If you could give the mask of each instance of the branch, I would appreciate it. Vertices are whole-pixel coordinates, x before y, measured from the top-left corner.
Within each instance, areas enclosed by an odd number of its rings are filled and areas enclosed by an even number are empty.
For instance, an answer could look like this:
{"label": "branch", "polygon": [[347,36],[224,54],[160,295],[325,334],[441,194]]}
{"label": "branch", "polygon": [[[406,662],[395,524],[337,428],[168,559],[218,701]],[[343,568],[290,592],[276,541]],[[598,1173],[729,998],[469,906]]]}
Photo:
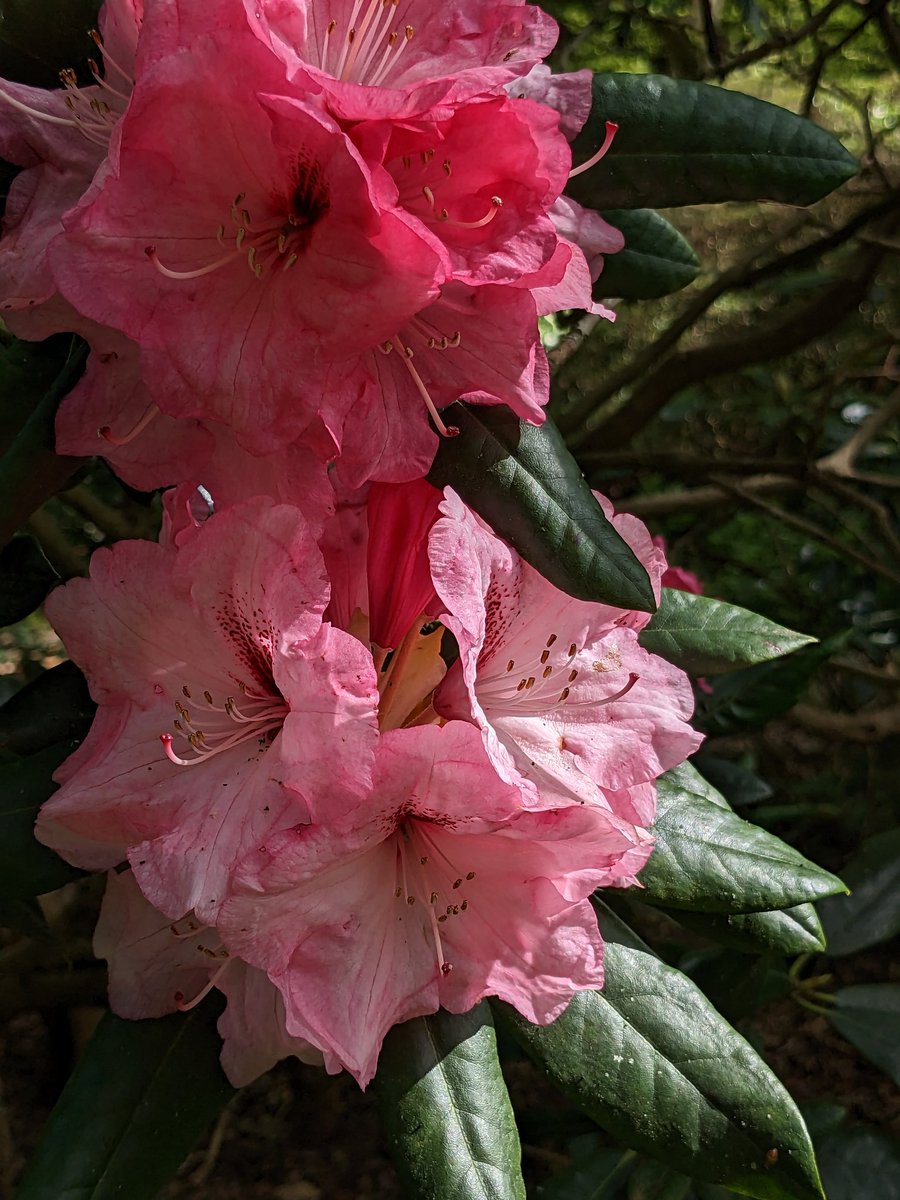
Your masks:
{"label": "branch", "polygon": [[868,712],[849,714],[831,712],[804,704],[797,704],[787,714],[788,718],[810,730],[841,739],[866,743],[879,741],[889,736],[900,733],[900,704]]}
{"label": "branch", "polygon": [[821,288],[812,301],[759,325],[743,337],[724,342],[716,342],[670,356],[645,378],[632,394],[627,404],[594,428],[570,439],[570,446],[577,447],[589,437],[594,438],[607,450],[625,445],[653,419],[677,392],[689,385],[757,363],[780,358],[831,331],[856,309],[867,294],[884,254],[879,247],[870,247],[857,255],[852,272]]}
{"label": "branch", "polygon": [[[615,501],[617,510],[645,518],[653,518],[704,510],[715,507],[721,507],[723,500],[736,500],[734,489],[723,485],[714,485],[680,491],[636,496]],[[744,481],[743,491],[759,495],[803,489],[805,485],[801,479],[777,474],[765,474],[752,477]]]}
{"label": "branch", "polygon": [[813,35],[846,0],[829,0],[821,10],[796,30],[788,34],[772,38],[768,41],[736,56],[728,62],[712,68],[706,73],[705,78],[717,78],[721,80],[734,71],[763,59],[774,53],[787,49]]}
{"label": "branch", "polygon": [[855,433],[839,448],[816,464],[820,472],[833,474],[840,477],[882,483],[886,486],[900,487],[900,478],[873,476],[866,472],[863,476],[855,470],[856,461],[871,441],[894,419],[900,415],[900,388],[897,388],[887,400],[883,406],[870,414]]}

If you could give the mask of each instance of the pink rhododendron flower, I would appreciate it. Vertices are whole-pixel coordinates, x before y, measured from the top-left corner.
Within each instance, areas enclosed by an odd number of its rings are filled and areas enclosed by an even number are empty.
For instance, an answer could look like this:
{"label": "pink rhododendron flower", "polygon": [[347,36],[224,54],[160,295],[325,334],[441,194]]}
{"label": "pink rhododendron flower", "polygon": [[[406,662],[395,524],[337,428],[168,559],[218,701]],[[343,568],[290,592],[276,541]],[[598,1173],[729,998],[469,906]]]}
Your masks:
{"label": "pink rhododendron flower", "polygon": [[354,638],[321,622],[328,595],[321,556],[299,510],[259,499],[216,514],[179,547],[125,541],[93,555],[90,580],[76,580],[50,597],[47,613],[84,672],[100,708],[88,738],[56,775],[63,785],[42,809],[37,836],[71,861],[89,868],[108,868],[119,862],[124,844],[140,887],[151,903],[173,919],[192,909],[203,922],[214,919],[234,863],[274,828],[313,818],[318,806],[365,792],[370,777],[375,729],[376,680],[370,657]]}
{"label": "pink rhododendron flower", "polygon": [[0,79],[0,156],[23,168],[12,182],[6,202],[0,246],[0,308],[8,325],[17,333],[15,313],[48,299],[56,289],[46,261],[46,245],[60,232],[62,214],[81,199],[107,153],[111,134],[126,107],[131,90],[134,59],[142,17],[140,0],[106,0],[99,17],[100,35],[94,35],[104,69],[91,62],[96,84],[80,88],[74,71],[63,72],[64,89],[44,90]]}
{"label": "pink rhododendron flower", "polygon": [[[368,169],[350,140],[323,110],[296,96],[259,95],[276,84],[275,61],[251,36],[234,42],[210,35],[160,60],[139,82],[104,179],[89,203],[67,216],[67,235],[55,242],[55,271],[62,290],[82,313],[122,329],[142,345],[144,374],[160,407],[175,416],[211,417],[229,424],[249,449],[265,454],[295,439],[333,396],[322,397],[324,365],[332,369],[359,348],[393,337],[400,325],[435,296],[443,270],[437,249],[418,234],[402,210],[377,203]],[[251,77],[256,87],[239,85]]]}
{"label": "pink rhododendron flower", "polygon": [[283,61],[290,78],[310,89],[326,91],[330,108],[346,120],[366,119],[374,114],[392,117],[408,116],[425,96],[428,103],[459,101],[474,93],[486,91],[524,73],[553,49],[558,31],[555,22],[538,7],[519,3],[486,5],[477,0],[436,7],[425,0],[339,0],[325,5],[321,0],[243,0],[253,30]]}
{"label": "pink rhododendron flower", "polygon": [[268,839],[236,872],[233,893],[221,912],[220,931],[226,946],[266,972],[284,996],[287,1030],[334,1054],[364,1087],[373,1076],[382,1039],[392,1024],[443,1008],[464,1013],[485,995],[500,995],[536,1024],[552,1022],[577,990],[602,984],[602,944],[587,896],[610,877],[629,842],[596,809],[572,807],[550,812],[522,812],[519,789],[500,780],[485,754],[476,728],[454,721],[448,725],[395,731],[380,738],[372,793],[341,820],[292,830]]}
{"label": "pink rhododendron flower", "polygon": [[233,1086],[243,1087],[285,1057],[294,1056],[309,1064],[321,1065],[324,1057],[306,1041],[286,1034],[282,996],[262,972],[227,954],[215,929],[204,926],[192,913],[174,922],[158,911],[143,897],[131,872],[110,872],[94,940],[94,952],[109,963],[109,1002],[113,1012],[127,1019],[153,1018],[194,1007],[214,987],[225,994],[228,1004],[217,1025],[223,1038],[222,1065]]}
{"label": "pink rhododendron flower", "polygon": [[541,407],[549,393],[549,372],[537,325],[535,303],[530,291],[510,287],[488,286],[472,288],[456,283],[446,284],[438,301],[408,322],[398,335],[364,355],[359,371],[347,380],[346,407],[356,401],[344,430],[338,473],[347,486],[360,486],[367,478],[400,482],[422,477],[432,464],[438,441],[425,415],[428,409],[439,429],[446,430],[436,410],[459,398],[475,404],[505,403],[522,418],[539,425],[545,418]]}
{"label": "pink rhododendron flower", "polygon": [[[447,610],[440,620],[455,634],[461,654],[434,697],[434,708],[445,716],[472,720],[481,728],[491,760],[505,781],[523,781],[529,804],[553,805],[585,801],[609,807],[615,794],[647,783],[686,758],[701,742],[688,723],[693,707],[690,685],[684,673],[638,646],[634,614],[573,599],[560,592],[489,531],[448,488],[443,517],[431,531],[430,550],[435,586]],[[637,523],[632,517],[618,523],[623,536]]]}

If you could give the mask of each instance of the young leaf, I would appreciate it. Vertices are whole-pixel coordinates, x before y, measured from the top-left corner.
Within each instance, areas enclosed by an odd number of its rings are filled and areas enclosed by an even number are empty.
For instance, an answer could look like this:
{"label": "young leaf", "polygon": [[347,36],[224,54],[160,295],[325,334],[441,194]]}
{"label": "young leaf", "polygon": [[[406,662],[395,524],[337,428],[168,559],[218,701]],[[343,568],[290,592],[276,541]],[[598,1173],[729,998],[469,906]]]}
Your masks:
{"label": "young leaf", "polygon": [[748,610],[706,597],[664,587],[658,609],[640,635],[640,642],[648,650],[661,656],[694,675],[710,675],[777,659],[805,645],[815,642],[814,638],[792,631]]}
{"label": "young leaf", "polygon": [[628,1180],[627,1200],[685,1200],[690,1190],[691,1181],[683,1175],[669,1170],[666,1166],[652,1160],[641,1160]]}
{"label": "young leaf", "polygon": [[599,1143],[598,1134],[587,1134],[577,1139],[578,1145],[573,1151],[573,1160],[570,1165],[537,1188],[537,1200],[612,1200],[619,1192],[620,1186],[632,1171],[636,1157],[633,1151],[621,1151]]}
{"label": "young leaf", "polygon": [[900,1087],[900,983],[854,985],[839,989],[834,996],[834,1005],[829,1011],[829,1019],[836,1029],[875,1065],[889,1074]]}
{"label": "young leaf", "polygon": [[826,900],[820,911],[828,942],[828,953],[833,956],[842,956],[891,939],[900,932],[900,828],[870,838],[864,843],[860,852],[842,872],[851,894]]}
{"label": "young leaf", "polygon": [[501,1020],[532,1058],[564,1092],[619,1141],[695,1179],[724,1184],[760,1200],[821,1200],[822,1195],[808,1134],[792,1100],[772,1072],[685,976],[650,955],[608,942],[606,949],[606,981],[602,992],[580,991],[557,1020],[545,1028],[533,1026],[505,1004],[496,1005]]}
{"label": "young leaf", "polygon": [[109,1014],[103,1018],[50,1116],[42,1138],[15,1200],[151,1200],[172,1176],[209,1124],[235,1094],[217,1062],[221,1044],[215,1025],[223,1006],[221,996],[212,996],[190,1012],[153,1020],[126,1021]]}
{"label": "young leaf", "polygon": [[724,946],[748,953],[791,956],[822,952],[825,948],[825,938],[814,907],[810,904],[802,904],[788,909],[740,914],[701,913],[684,910],[672,911],[671,915],[686,928]]}
{"label": "young leaf", "polygon": [[455,1015],[443,1011],[396,1026],[385,1039],[374,1086],[393,1157],[410,1200],[429,1200],[433,1197],[463,1200],[524,1200],[525,1192],[520,1163],[521,1153],[514,1117],[498,1060],[493,1022],[487,1002],[482,1002],[467,1014]]}
{"label": "young leaf", "polygon": [[713,789],[687,763],[659,778],[657,814],[652,828],[657,844],[639,879],[643,886],[638,898],[669,907],[711,913],[767,912],[791,907],[846,890],[841,880],[814,864],[772,834],[737,817],[718,794],[712,799]]}
{"label": "young leaf", "polygon": [[446,422],[459,428],[459,436],[443,439],[428,478],[436,487],[452,486],[460,496],[553,585],[576,598],[647,612],[655,608],[651,585],[645,569],[605,516],[557,429],[549,419],[540,427],[527,424],[502,407],[474,407],[457,403],[443,411]]}
{"label": "young leaf", "polygon": [[0,901],[22,900],[54,890],[83,874],[34,838],[34,823],[39,807],[57,789],[51,775],[77,746],[78,742],[66,741],[55,745],[27,758],[0,767]]}
{"label": "young leaf", "polygon": [[774,200],[796,205],[812,204],[858,172],[856,161],[829,132],[781,107],[720,87],[662,76],[617,73],[594,76],[592,110],[585,127],[572,146],[575,165],[587,160],[600,146],[608,120],[620,126],[607,155],[598,165],[573,179],[568,188],[574,198],[595,208],[668,207],[733,200]]}
{"label": "young leaf", "polygon": [[594,286],[594,295],[621,299],[649,299],[668,295],[685,287],[693,281],[699,270],[699,262],[690,244],[666,219],[652,209],[624,209],[603,212],[602,216],[625,236],[625,248],[616,254],[604,256],[604,269]]}
{"label": "young leaf", "polygon": [[828,1200],[893,1200],[900,1195],[900,1140],[874,1128],[856,1127],[840,1131],[823,1142],[819,1151],[822,1176],[827,1188]]}

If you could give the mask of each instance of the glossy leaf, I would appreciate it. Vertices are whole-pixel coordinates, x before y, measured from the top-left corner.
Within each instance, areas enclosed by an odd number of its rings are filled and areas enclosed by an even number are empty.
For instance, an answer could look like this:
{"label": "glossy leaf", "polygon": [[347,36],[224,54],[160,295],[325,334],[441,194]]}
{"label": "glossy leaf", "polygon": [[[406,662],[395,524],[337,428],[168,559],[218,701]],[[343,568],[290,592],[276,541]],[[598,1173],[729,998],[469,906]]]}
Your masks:
{"label": "glossy leaf", "polygon": [[645,570],[605,516],[557,429],[549,419],[540,427],[529,425],[503,407],[474,407],[456,403],[443,411],[444,421],[459,428],[459,436],[442,440],[428,480],[439,488],[449,485],[555,587],[580,599],[650,612],[655,608],[651,585]]}
{"label": "glossy leaf", "polygon": [[224,1003],[217,993],[191,1011],[154,1020],[126,1021],[107,1013],[84,1052],[49,1119],[41,1141],[15,1200],[151,1200],[171,1177],[202,1134],[235,1093],[224,1076],[218,1061],[221,1044],[215,1025]]}
{"label": "glossy leaf", "polygon": [[748,953],[790,956],[822,952],[825,948],[825,938],[814,907],[810,904],[802,904],[788,909],[738,914],[722,914],[694,912],[682,910],[672,912],[673,917],[688,929],[724,946]]}
{"label": "glossy leaf", "polygon": [[594,153],[603,139],[607,120],[620,126],[610,150],[600,163],[572,180],[567,190],[577,199],[598,209],[664,207],[734,200],[773,200],[802,205],[813,203],[856,174],[858,167],[853,158],[829,132],[785,109],[722,87],[659,76],[617,73],[594,76],[592,111],[572,149],[576,165]]}
{"label": "glossy leaf", "polygon": [[851,895],[836,897],[823,903],[820,913],[828,940],[828,952],[833,956],[842,956],[891,939],[900,932],[900,828],[870,838],[864,843],[859,854],[844,868],[842,873]]}
{"label": "glossy leaf", "polygon": [[658,609],[640,635],[640,642],[648,650],[661,656],[694,675],[711,675],[779,658],[815,641],[812,637],[792,631],[748,610],[707,597],[665,587]]}
{"label": "glossy leaf", "polygon": [[87,355],[87,345],[79,340],[66,336],[62,343],[67,349],[67,357],[53,383],[41,398],[26,394],[19,397],[19,402],[25,404],[37,403],[28,419],[0,460],[0,545],[5,545],[23,522],[49,497],[53,495],[66,483],[83,460],[54,454],[54,421],[59,402],[74,386],[83,371]]}
{"label": "glossy leaf", "polygon": [[792,907],[845,890],[842,881],[809,861],[779,838],[739,818],[690,764],[683,764],[659,778],[657,815],[652,828],[657,844],[639,879],[643,889],[637,898],[669,907],[711,913],[757,913]]}
{"label": "glossy leaf", "polygon": [[467,1014],[455,1015],[443,1011],[398,1025],[388,1034],[381,1052],[375,1086],[382,1118],[394,1160],[410,1200],[524,1200],[525,1192],[520,1163],[521,1151],[513,1113],[497,1056],[496,1039],[489,1006],[483,1001]]}
{"label": "glossy leaf", "polygon": [[66,863],[48,848],[36,841],[33,830],[38,808],[57,789],[51,775],[76,747],[78,742],[63,742],[50,747],[32,756],[0,767],[0,902],[24,900],[53,890],[80,876],[82,872]]}
{"label": "glossy leaf", "polygon": [[829,1011],[829,1019],[835,1028],[877,1067],[886,1072],[900,1087],[900,984],[893,983],[855,985],[839,989],[834,996],[834,1005]]}
{"label": "glossy leaf", "polygon": [[29,536],[14,537],[0,552],[0,626],[12,624],[26,617],[42,603],[58,576],[34,540]]}
{"label": "glossy leaf", "polygon": [[90,696],[84,675],[70,660],[43,672],[0,707],[0,750],[26,757],[57,742],[83,738],[89,730],[96,707]]}
{"label": "glossy leaf", "polygon": [[617,254],[605,256],[603,272],[593,287],[595,296],[622,299],[648,299],[664,296],[682,289],[696,278],[700,265],[694,250],[677,229],[653,209],[623,209],[604,212],[602,216],[625,236],[625,247]]}
{"label": "glossy leaf", "polygon": [[609,943],[606,948],[606,981],[602,992],[578,992],[563,1015],[547,1027],[532,1026],[507,1005],[497,1005],[500,1018],[535,1061],[563,1091],[621,1143],[662,1162],[669,1169],[707,1182],[724,1184],[761,1200],[820,1200],[822,1195],[807,1132],[792,1100],[772,1072],[684,975],[641,951]]}

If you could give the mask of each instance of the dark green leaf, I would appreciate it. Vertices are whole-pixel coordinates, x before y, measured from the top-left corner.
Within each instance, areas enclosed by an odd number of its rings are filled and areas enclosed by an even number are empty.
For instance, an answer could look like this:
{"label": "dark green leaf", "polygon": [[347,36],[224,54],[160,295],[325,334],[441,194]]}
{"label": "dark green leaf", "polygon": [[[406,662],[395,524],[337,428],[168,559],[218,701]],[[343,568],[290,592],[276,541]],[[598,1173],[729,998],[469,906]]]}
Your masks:
{"label": "dark green leaf", "polygon": [[604,270],[594,286],[595,296],[623,299],[648,299],[664,296],[684,288],[694,280],[699,270],[699,262],[690,244],[668,221],[652,209],[622,209],[604,212],[602,216],[625,236],[625,246],[621,252],[604,256]]}
{"label": "dark green leaf", "polygon": [[810,904],[802,904],[789,909],[729,915],[693,912],[682,910],[672,912],[672,916],[688,929],[722,945],[753,954],[775,954],[787,956],[820,952],[825,949],[825,939],[814,907]]}
{"label": "dark green leaf", "polygon": [[59,71],[67,67],[79,67],[84,60],[96,54],[96,49],[88,39],[87,33],[96,23],[98,7],[96,0],[0,0],[0,76],[37,86],[59,87]]}
{"label": "dark green leaf", "polygon": [[873,1063],[892,1077],[900,1087],[900,984],[892,983],[854,985],[842,988],[835,993],[833,1007],[829,1011],[829,1017],[835,1028]]}
{"label": "dark green leaf", "polygon": [[68,661],[43,672],[0,707],[0,749],[19,755],[29,755],[58,742],[83,738],[90,727],[96,707],[90,696],[85,678],[73,662]]}
{"label": "dark green leaf", "polygon": [[753,805],[769,798],[773,795],[773,788],[752,770],[741,763],[719,757],[713,753],[709,753],[704,746],[699,753],[692,758],[693,763],[705,778],[724,795],[730,805],[738,808]]}
{"label": "dark green leaf", "polygon": [[189,1012],[154,1020],[128,1021],[106,1014],[54,1108],[35,1156],[15,1200],[152,1200],[235,1092],[225,1078],[218,1061],[221,1044],[215,1025],[224,1003],[217,993]]}
{"label": "dark green leaf", "polygon": [[702,698],[698,704],[694,723],[713,735],[726,735],[762,725],[785,712],[797,703],[821,665],[846,643],[848,634],[841,634],[817,644],[802,647],[784,657],[723,675],[715,680],[713,694]]}
{"label": "dark green leaf", "polygon": [[562,1090],[620,1142],[663,1162],[668,1168],[708,1182],[725,1184],[762,1200],[820,1200],[821,1194],[809,1139],[794,1104],[779,1082],[746,1042],[716,1013],[699,990],[681,973],[642,952],[608,942],[606,949],[606,980],[603,992],[580,991],[557,1021],[544,1028],[531,1025],[505,1004],[496,1005],[502,1020],[534,1060]]}
{"label": "dark green leaf", "polygon": [[745,609],[706,597],[664,587],[658,609],[640,635],[640,642],[648,650],[661,656],[694,675],[711,675],[779,658],[815,641],[812,637],[789,630]]}
{"label": "dark green leaf", "polygon": [[690,1180],[681,1174],[671,1171],[661,1163],[646,1159],[640,1161],[628,1180],[627,1200],[684,1200],[690,1189]]}
{"label": "dark green leaf", "polygon": [[635,1157],[633,1152],[614,1149],[599,1142],[598,1135],[593,1134],[577,1140],[584,1146],[579,1146],[570,1165],[564,1170],[537,1188],[537,1200],[612,1200],[633,1168]]}
{"label": "dark green leaf", "polygon": [[732,1023],[738,1022],[768,1005],[789,995],[793,988],[785,960],[763,955],[751,955],[731,950],[717,949],[706,954],[691,964],[689,973],[694,982],[718,1011]]}
{"label": "dark green leaf", "polygon": [[900,933],[900,828],[867,839],[859,853],[842,872],[851,894],[834,898],[823,903],[820,912],[827,938],[829,955],[842,956],[888,940]]}
{"label": "dark green leaf", "polygon": [[827,1189],[828,1200],[896,1200],[900,1195],[900,1141],[875,1129],[859,1127],[841,1131],[824,1141],[819,1150],[822,1176]]}
{"label": "dark green leaf", "polygon": [[610,150],[599,164],[572,180],[567,190],[578,200],[595,208],[667,207],[732,200],[773,200],[800,205],[813,203],[853,176],[858,168],[853,158],[829,132],[775,105],[719,87],[661,76],[616,74],[594,76],[592,110],[584,129],[572,146],[575,164],[588,160],[603,140],[607,120],[620,125]]}
{"label": "dark green leaf", "polygon": [[443,411],[447,424],[459,427],[459,436],[442,440],[428,480],[439,488],[449,485],[544,577],[561,590],[580,599],[650,612],[655,604],[647,572],[605,516],[557,429],[549,419],[540,428],[521,421],[505,407],[472,407],[456,403]]}
{"label": "dark green leaf", "polygon": [[34,838],[34,823],[39,807],[57,789],[51,775],[77,746],[77,742],[63,742],[55,745],[25,759],[0,767],[0,901],[22,900],[54,890],[82,874]]}
{"label": "dark green leaf", "polygon": [[644,888],[638,897],[668,907],[712,913],[757,913],[793,907],[846,889],[839,879],[812,863],[775,836],[740,819],[689,764],[684,764],[659,778],[657,815],[652,829],[657,844],[639,879]]}
{"label": "dark green leaf", "polygon": [[54,421],[59,402],[75,385],[83,370],[87,355],[85,342],[65,336],[63,343],[68,349],[68,357],[51,386],[41,398],[24,393],[19,400],[30,408],[38,400],[27,421],[0,461],[0,545],[5,545],[23,522],[49,497],[56,493],[69,479],[82,460],[54,454]]}
{"label": "dark green leaf", "polygon": [[489,1006],[484,1001],[467,1014],[455,1015],[443,1011],[396,1026],[387,1036],[380,1055],[375,1087],[392,1154],[411,1200],[524,1200],[525,1193],[520,1164],[521,1153],[515,1121],[497,1055],[495,1034]]}
{"label": "dark green leaf", "polygon": [[32,538],[23,536],[15,538],[0,551],[0,626],[12,624],[26,617],[41,604],[58,576]]}

